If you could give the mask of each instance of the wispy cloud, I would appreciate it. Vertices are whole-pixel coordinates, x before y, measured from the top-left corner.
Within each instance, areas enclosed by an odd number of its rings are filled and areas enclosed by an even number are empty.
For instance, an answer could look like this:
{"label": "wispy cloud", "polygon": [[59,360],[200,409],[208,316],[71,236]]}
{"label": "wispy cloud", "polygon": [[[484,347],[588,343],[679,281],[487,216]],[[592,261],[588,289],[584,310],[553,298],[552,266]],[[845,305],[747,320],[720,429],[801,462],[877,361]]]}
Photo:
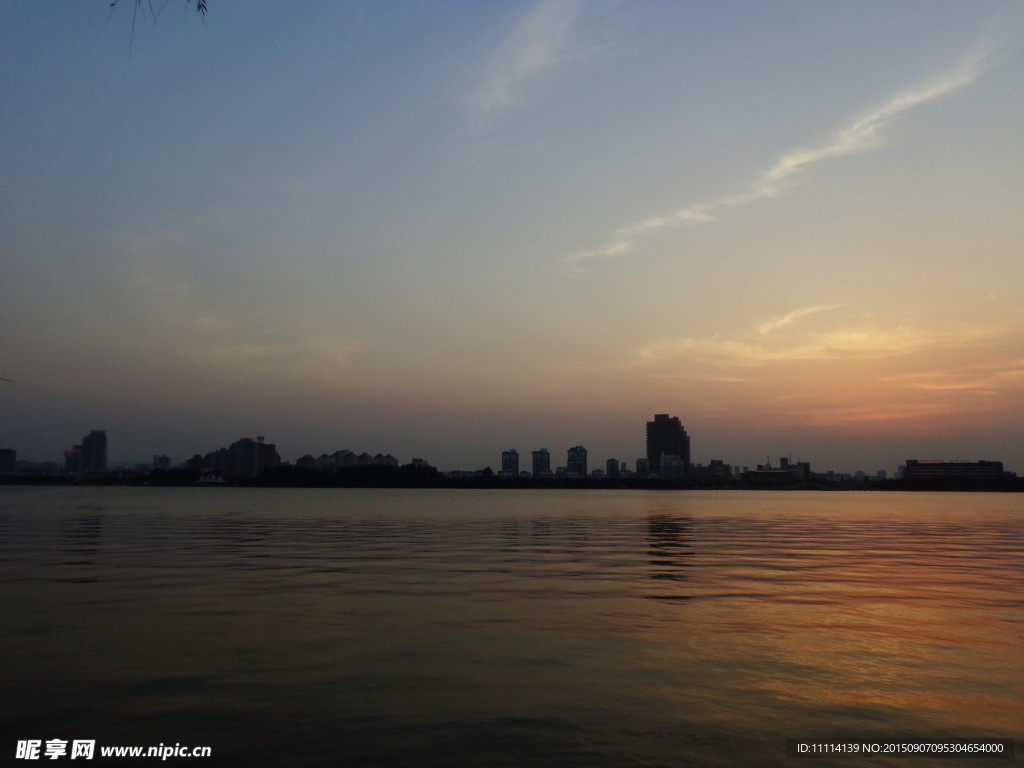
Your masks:
{"label": "wispy cloud", "polygon": [[808,307],[754,325],[746,332],[660,339],[637,348],[627,375],[644,380],[651,386],[679,392],[682,387],[729,419],[743,412],[754,422],[801,423],[822,426],[882,425],[891,422],[981,412],[1019,402],[1024,380],[1024,360],[1019,357],[1019,335],[1005,327],[907,316],[886,318],[867,313],[823,312],[823,308]]}
{"label": "wispy cloud", "polygon": [[831,309],[839,308],[843,305],[817,305],[801,308],[763,322],[758,327],[758,333],[762,334],[766,334],[784,327],[806,316]]}
{"label": "wispy cloud", "polygon": [[933,338],[922,330],[904,326],[886,327],[867,325],[853,328],[803,334],[789,343],[771,342],[751,338],[691,337],[649,344],[638,350],[641,359],[651,362],[669,362],[688,358],[722,366],[743,367],[793,361],[865,359],[893,356],[932,346]]}
{"label": "wispy cloud", "polygon": [[900,387],[931,392],[952,391],[970,391],[980,394],[989,393],[994,394],[1012,386],[1018,389],[1024,378],[1024,359],[1016,359],[996,364],[979,364],[947,370],[937,370],[890,376],[883,379]]}
{"label": "wispy cloud", "polygon": [[633,251],[638,241],[657,232],[683,226],[703,224],[717,220],[724,211],[738,208],[757,201],[778,197],[790,187],[797,176],[812,166],[826,160],[876,149],[883,145],[882,130],[900,114],[924,104],[954,93],[976,81],[982,74],[991,48],[986,48],[965,57],[954,67],[940,76],[890,98],[863,117],[837,132],[829,142],[816,148],[794,151],[782,157],[763,173],[747,190],[723,197],[696,203],[669,213],[650,217],[622,227],[614,232],[609,244],[595,249],[568,254],[562,260],[572,267],[579,268],[582,263],[597,258],[615,258]]}
{"label": "wispy cloud", "polygon": [[870,426],[873,433],[877,434],[877,430],[895,422],[910,421],[940,417],[947,419],[955,414],[984,410],[985,406],[978,403],[924,402],[911,402],[901,401],[892,403],[876,402],[856,407],[846,407],[830,404],[826,407],[802,409],[802,414],[808,425],[822,427],[854,427],[858,425]]}
{"label": "wispy cloud", "polygon": [[987,329],[963,326],[940,327],[927,323],[903,323],[887,324],[869,316],[836,317],[824,327],[791,329],[785,334],[773,333],[805,317],[842,305],[805,307],[756,325],[755,332],[728,338],[717,335],[707,337],[687,337],[650,342],[636,351],[643,364],[656,365],[687,361],[716,372],[741,370],[764,365],[797,361],[863,360],[893,357],[930,349],[946,349],[965,344],[986,336]]}
{"label": "wispy cloud", "polygon": [[580,55],[572,46],[572,27],[582,11],[578,0],[542,0],[525,15],[517,26],[498,48],[485,71],[483,79],[471,94],[466,103],[467,118],[471,128],[479,129],[496,116],[524,104],[528,93],[556,68]]}

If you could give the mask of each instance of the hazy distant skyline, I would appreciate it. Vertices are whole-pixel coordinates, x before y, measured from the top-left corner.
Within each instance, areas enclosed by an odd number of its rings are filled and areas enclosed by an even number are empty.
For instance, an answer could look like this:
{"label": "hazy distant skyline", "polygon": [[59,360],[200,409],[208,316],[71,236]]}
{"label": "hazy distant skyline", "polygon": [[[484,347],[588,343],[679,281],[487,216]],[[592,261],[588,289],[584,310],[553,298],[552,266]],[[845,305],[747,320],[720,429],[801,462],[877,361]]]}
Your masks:
{"label": "hazy distant skyline", "polygon": [[0,7],[0,147],[0,378],[0,445],[29,460],[54,460],[92,428],[108,431],[111,463],[210,451],[246,436],[265,435],[286,460],[343,449],[425,458],[440,469],[471,469],[500,462],[500,450],[549,448],[553,462],[579,443],[596,459],[642,457],[644,424],[658,412],[678,416],[692,437],[693,461],[751,465],[789,454],[821,471],[891,470],[909,458],[991,459],[1024,474],[1024,89],[1024,3],[1018,2],[458,2],[236,2],[212,0],[205,22],[172,0],[156,20],[141,17],[131,38],[131,10],[101,2],[42,1]]}

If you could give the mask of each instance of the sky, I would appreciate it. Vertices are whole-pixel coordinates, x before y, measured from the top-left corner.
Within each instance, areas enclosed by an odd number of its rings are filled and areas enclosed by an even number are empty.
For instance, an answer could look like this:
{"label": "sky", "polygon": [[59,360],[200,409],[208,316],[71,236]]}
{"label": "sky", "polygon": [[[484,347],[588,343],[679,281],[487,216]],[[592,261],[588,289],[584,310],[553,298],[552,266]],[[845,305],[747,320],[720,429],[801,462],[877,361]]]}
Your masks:
{"label": "sky", "polygon": [[410,0],[321,1],[211,0],[205,20],[182,1],[38,0],[0,5],[0,372],[0,445],[34,461],[56,460],[92,428],[107,430],[110,462],[148,462],[155,453],[180,460],[262,434],[287,461],[342,449],[424,459],[443,470],[500,467],[501,450],[549,448],[556,466],[570,446],[586,445],[592,466],[644,456],[644,424],[658,412],[680,417],[692,439],[692,461],[753,465],[789,456],[819,471],[893,470],[907,459],[997,460],[1024,474],[1024,3],[999,0],[693,2]]}

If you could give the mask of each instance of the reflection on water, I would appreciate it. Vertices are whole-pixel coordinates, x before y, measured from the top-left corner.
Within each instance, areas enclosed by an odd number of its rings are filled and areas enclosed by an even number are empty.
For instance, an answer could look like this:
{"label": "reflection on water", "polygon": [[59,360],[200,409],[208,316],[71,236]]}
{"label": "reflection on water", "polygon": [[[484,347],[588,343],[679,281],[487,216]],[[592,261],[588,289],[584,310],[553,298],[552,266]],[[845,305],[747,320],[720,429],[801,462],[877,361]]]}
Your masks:
{"label": "reflection on water", "polygon": [[651,579],[684,580],[687,576],[687,569],[693,564],[690,560],[693,554],[689,543],[691,522],[688,518],[660,514],[649,516],[647,521],[648,533],[648,550]]}
{"label": "reflection on water", "polygon": [[0,493],[0,602],[4,663],[3,750],[26,738],[94,738],[105,744],[210,744],[216,765],[578,765],[582,766],[783,765],[788,738],[1019,738],[1024,712],[1024,521],[1018,496],[989,494],[706,493],[58,488],[1,488]]}

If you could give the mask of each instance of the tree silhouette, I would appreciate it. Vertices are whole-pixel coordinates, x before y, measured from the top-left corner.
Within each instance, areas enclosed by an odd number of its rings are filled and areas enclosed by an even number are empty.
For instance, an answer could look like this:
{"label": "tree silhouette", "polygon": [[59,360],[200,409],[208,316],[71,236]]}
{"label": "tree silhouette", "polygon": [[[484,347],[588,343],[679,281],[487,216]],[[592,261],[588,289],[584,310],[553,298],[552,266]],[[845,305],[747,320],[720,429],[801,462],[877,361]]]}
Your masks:
{"label": "tree silhouette", "polygon": [[[140,7],[145,15],[147,10],[154,20],[159,16],[170,0],[164,0],[158,11],[153,5],[153,0],[135,0],[133,7],[129,48],[129,55],[131,55],[131,51],[134,38],[134,31]],[[185,0],[186,7],[190,5],[194,2],[196,11],[204,20],[207,12],[207,0]],[[118,4],[119,0],[110,0],[111,15]]]}
{"label": "tree silhouette", "polygon": [[[135,5],[136,12],[141,7],[147,6],[152,14],[156,16],[158,12],[154,10],[152,0],[136,0]],[[207,4],[206,0],[194,0],[196,6],[195,10],[202,16],[205,16],[207,11]],[[110,7],[116,7],[118,4],[118,0],[111,0]],[[191,4],[193,0],[186,0],[186,4]],[[166,0],[164,4],[166,6]]]}

